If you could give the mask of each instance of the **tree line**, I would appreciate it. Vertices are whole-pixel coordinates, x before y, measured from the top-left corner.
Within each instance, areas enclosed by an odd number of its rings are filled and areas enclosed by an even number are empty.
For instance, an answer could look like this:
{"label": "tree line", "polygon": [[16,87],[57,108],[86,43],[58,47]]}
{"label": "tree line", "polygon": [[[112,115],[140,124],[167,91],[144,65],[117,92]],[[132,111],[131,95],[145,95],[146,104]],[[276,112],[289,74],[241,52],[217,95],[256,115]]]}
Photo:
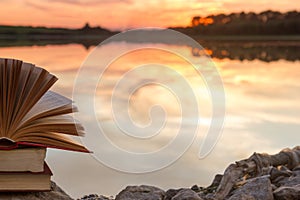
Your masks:
{"label": "tree line", "polygon": [[0,25],[0,35],[19,36],[17,35],[26,36],[41,36],[46,35],[51,36],[64,36],[81,35],[85,34],[90,35],[96,35],[100,34],[109,35],[115,34],[117,32],[112,32],[99,26],[95,27],[91,27],[87,22],[82,28],[75,29],[63,28],[53,28],[45,27],[39,26],[41,27],[25,26],[18,26]]}
{"label": "tree line", "polygon": [[260,13],[249,12],[249,13],[242,12],[238,13],[225,14],[209,15],[204,17],[198,16],[193,17],[191,21],[191,26],[184,28],[177,27],[172,29],[184,32],[188,34],[207,35],[300,35],[300,12],[296,11],[291,11],[284,13],[279,12],[275,11],[268,10]]}

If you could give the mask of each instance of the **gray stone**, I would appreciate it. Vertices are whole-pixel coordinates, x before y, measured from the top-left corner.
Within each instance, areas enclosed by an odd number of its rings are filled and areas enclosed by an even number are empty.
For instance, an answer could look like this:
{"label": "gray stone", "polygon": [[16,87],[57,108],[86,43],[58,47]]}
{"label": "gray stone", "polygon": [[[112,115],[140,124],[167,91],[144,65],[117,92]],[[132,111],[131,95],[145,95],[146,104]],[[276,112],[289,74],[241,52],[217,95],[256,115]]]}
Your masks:
{"label": "gray stone", "polygon": [[[207,194],[206,194],[204,199],[207,200],[215,200],[215,195],[213,193],[209,193]],[[200,194],[200,196],[201,196],[201,195]]]}
{"label": "gray stone", "polygon": [[229,198],[231,200],[256,200],[255,197],[254,197],[251,195],[246,194],[242,193],[238,195],[234,195]]}
{"label": "gray stone", "polygon": [[202,200],[198,195],[197,193],[190,189],[182,189],[174,196],[173,196],[171,200]]}
{"label": "gray stone", "polygon": [[279,181],[280,186],[288,186],[290,187],[300,184],[300,175],[295,175],[297,176],[291,176],[283,179]]}
{"label": "gray stone", "polygon": [[102,195],[98,196],[97,194],[89,194],[91,195],[86,195],[79,199],[76,200],[115,200],[111,197],[107,197]]}
{"label": "gray stone", "polygon": [[170,200],[182,189],[170,189],[166,191],[165,195],[164,200]]}
{"label": "gray stone", "polygon": [[198,192],[197,191],[198,196],[203,199],[206,199],[206,194],[202,191]]}
{"label": "gray stone", "polygon": [[274,167],[270,170],[270,176],[271,176],[270,178],[272,182],[273,184],[273,182],[276,183],[280,181],[286,177],[290,177],[293,173],[289,170],[280,170]]}
{"label": "gray stone", "polygon": [[263,177],[252,178],[254,179],[249,179],[246,184],[239,188],[234,191],[233,194],[229,199],[230,200],[246,199],[261,200],[273,200],[272,188],[271,183],[268,176],[261,176]]}
{"label": "gray stone", "polygon": [[52,199],[59,200],[72,200],[72,198],[68,195],[58,186],[53,182],[51,182],[51,191],[47,192],[20,192],[16,193],[12,192],[6,193],[0,193],[0,199],[3,200],[48,200]]}
{"label": "gray stone", "polygon": [[276,189],[273,194],[274,194],[274,196],[275,200],[293,200],[300,199],[300,183],[299,185],[293,186],[283,186]]}
{"label": "gray stone", "polygon": [[293,170],[294,171],[300,171],[300,164],[296,166]]}
{"label": "gray stone", "polygon": [[215,176],[212,183],[209,187],[215,187],[219,186],[220,183],[223,177],[223,175],[219,174],[215,175]]}
{"label": "gray stone", "polygon": [[128,186],[123,190],[116,196],[116,200],[163,200],[165,195],[165,192],[162,190],[156,187],[150,186],[142,185],[140,186]]}
{"label": "gray stone", "polygon": [[197,186],[199,185],[193,185],[190,189],[196,192],[200,192],[200,190],[201,188]]}

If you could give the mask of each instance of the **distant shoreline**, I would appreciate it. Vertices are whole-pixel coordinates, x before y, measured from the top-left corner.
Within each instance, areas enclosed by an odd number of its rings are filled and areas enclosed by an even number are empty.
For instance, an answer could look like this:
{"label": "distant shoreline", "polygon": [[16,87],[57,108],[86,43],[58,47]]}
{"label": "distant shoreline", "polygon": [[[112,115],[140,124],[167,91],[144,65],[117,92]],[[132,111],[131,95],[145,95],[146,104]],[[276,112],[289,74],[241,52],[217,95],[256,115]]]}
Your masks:
{"label": "distant shoreline", "polygon": [[231,36],[225,35],[215,35],[211,36],[201,35],[188,35],[191,37],[195,39],[204,40],[212,40],[231,41],[300,41],[300,35],[229,35]]}
{"label": "distant shoreline", "polygon": [[108,44],[112,42],[123,42],[135,44],[143,44],[148,43],[170,45],[185,46],[189,48],[193,56],[197,57],[207,53],[212,58],[237,60],[252,60],[257,59],[266,62],[276,61],[281,59],[289,61],[300,61],[300,35],[288,36],[219,36],[210,36],[192,35],[190,36],[200,44],[204,49],[188,44],[175,37],[160,37],[160,32],[151,32],[143,32],[139,35],[130,35],[133,37],[118,38],[109,38],[115,34],[83,35],[73,35],[69,36],[63,35],[24,35],[17,37],[6,35],[0,35],[0,48],[9,47],[26,47],[35,46],[58,45],[78,44],[87,49],[94,47],[100,44]]}
{"label": "distant shoreline", "polygon": [[[33,27],[31,26],[16,26],[0,25],[0,40],[67,40],[93,40],[102,41],[109,37],[114,35],[120,33],[120,31],[112,31],[103,28],[99,26],[97,27],[90,27],[88,23],[84,27],[76,29],[64,28]],[[169,29],[180,32],[191,37],[196,40],[219,41],[286,41],[300,41],[300,33],[293,33],[295,34],[287,33],[278,33],[274,32],[270,34],[260,33],[236,33],[228,34],[227,32],[217,31],[212,34],[208,33],[203,33],[197,29],[190,27],[169,27]],[[154,32],[158,32],[162,30],[149,29],[151,30],[148,30]],[[202,27],[203,30],[210,27]],[[145,34],[149,31],[145,29]],[[147,37],[150,36],[152,35],[147,34]]]}
{"label": "distant shoreline", "polygon": [[94,35],[96,34],[90,35],[86,34],[78,35],[53,35],[49,34],[37,35],[21,35],[23,34],[18,35],[0,34],[0,40],[72,40],[76,39],[78,40],[87,39],[91,40],[97,39],[97,40],[101,39],[105,39],[115,34],[116,33],[113,33],[109,34],[100,34]]}
{"label": "distant shoreline", "polygon": [[[134,35],[130,35],[130,37],[122,38],[119,37],[115,38],[109,38],[118,33],[95,34],[69,35],[49,35],[45,34],[41,35],[16,35],[0,34],[0,47],[19,46],[31,46],[35,45],[39,46],[50,45],[76,44],[80,44],[88,48],[91,46],[96,46],[105,40],[106,43],[115,42],[142,43],[157,43],[175,45],[189,45],[184,42],[177,39],[179,38],[161,38],[157,36],[153,36],[153,34],[159,34],[159,32],[154,31],[152,32],[148,32],[142,33],[138,36]],[[243,45],[244,46],[278,46],[276,47],[285,46],[289,46],[300,47],[300,35],[229,35],[214,35],[210,36],[202,35],[186,35],[195,40],[200,44],[205,46],[208,45],[209,47],[230,44],[229,46]]]}
{"label": "distant shoreline", "polygon": [[[199,40],[207,40],[234,41],[300,41],[300,35],[213,35],[209,36],[209,35],[186,34],[194,39]],[[112,33],[100,34],[82,34],[66,35],[40,34],[42,35],[36,34],[30,35],[20,34],[16,35],[6,34],[1,34],[0,32],[0,40],[8,39],[11,40],[22,40],[20,39],[29,40],[64,40],[79,39],[77,40],[85,39],[94,40],[105,39],[118,33],[119,32],[110,32]]]}

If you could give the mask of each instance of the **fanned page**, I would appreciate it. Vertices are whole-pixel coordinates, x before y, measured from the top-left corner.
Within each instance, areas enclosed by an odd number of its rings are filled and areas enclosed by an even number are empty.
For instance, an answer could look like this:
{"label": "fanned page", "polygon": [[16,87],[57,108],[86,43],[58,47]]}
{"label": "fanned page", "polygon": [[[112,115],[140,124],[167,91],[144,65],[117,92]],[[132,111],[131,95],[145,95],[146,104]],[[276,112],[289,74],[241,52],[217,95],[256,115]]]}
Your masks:
{"label": "fanned page", "polygon": [[22,119],[26,114],[55,82],[56,82],[57,78],[53,75],[49,74],[46,70],[34,66],[34,65],[11,59],[0,59],[0,67],[2,82],[1,88],[2,88],[1,94],[2,100],[1,112],[2,116],[2,123],[1,132],[2,136],[10,138],[14,132],[15,129],[19,124]]}
{"label": "fanned page", "polygon": [[[18,109],[16,110],[17,114],[14,115],[13,122],[10,126],[11,130],[7,136],[11,136],[12,133],[13,135],[14,130],[20,123],[22,119],[37,102],[47,91],[56,81],[58,79],[45,70],[41,68],[35,67],[31,65],[32,70],[31,70],[27,79],[25,83],[18,83],[20,84],[24,84],[26,85],[24,89],[21,94],[18,94],[22,97],[22,101],[19,105]],[[23,71],[24,68],[26,71],[26,65],[25,65],[21,67]]]}
{"label": "fanned page", "polygon": [[65,137],[60,134],[56,133],[49,133],[42,132],[38,133],[31,133],[23,137],[18,138],[21,140],[16,142],[20,145],[24,145],[42,147],[47,147],[61,149],[76,151],[89,153],[90,151],[80,144],[69,138]]}
{"label": "fanned page", "polygon": [[73,105],[71,100],[56,93],[47,90],[56,82],[57,78],[45,70],[28,63],[24,63],[21,61],[10,59],[0,59],[0,110],[0,139],[6,139],[21,144],[25,144],[35,146],[51,147],[78,151],[89,152],[85,147],[70,139],[68,135],[74,136],[83,135],[84,131],[80,123],[74,120],[70,113],[76,111],[76,107]]}
{"label": "fanned page", "polygon": [[32,122],[32,123],[17,130],[12,139],[15,140],[21,135],[27,136],[26,135],[32,132],[42,132],[40,131],[47,132],[56,132],[58,133],[72,135],[76,136],[80,135],[84,135],[84,130],[82,126],[79,122],[74,120],[71,116],[67,115],[57,115],[59,116],[55,116],[39,119]]}
{"label": "fanned page", "polygon": [[72,100],[69,99],[52,91],[47,91],[46,93],[34,106],[26,115],[22,120],[19,126],[19,127],[24,126],[37,119],[59,115],[68,114],[78,110],[77,109],[76,107],[72,105]]}
{"label": "fanned page", "polygon": [[[17,89],[18,85],[17,80],[19,80],[22,62],[21,61],[13,60],[1,59],[0,62],[0,76],[1,80],[0,93],[0,107],[1,111],[0,118],[0,133],[1,137],[5,137],[6,136],[11,124],[13,116],[13,111],[15,104],[14,98],[18,98]],[[13,66],[15,67],[10,67]]]}

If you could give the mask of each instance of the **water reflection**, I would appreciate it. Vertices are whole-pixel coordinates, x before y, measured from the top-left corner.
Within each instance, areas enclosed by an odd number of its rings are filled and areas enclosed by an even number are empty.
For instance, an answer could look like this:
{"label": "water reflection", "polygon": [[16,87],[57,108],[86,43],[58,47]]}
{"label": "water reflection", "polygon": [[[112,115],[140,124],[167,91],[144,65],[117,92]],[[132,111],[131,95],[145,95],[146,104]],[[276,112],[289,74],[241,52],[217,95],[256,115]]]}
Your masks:
{"label": "water reflection", "polygon": [[[274,153],[285,147],[292,147],[298,144],[300,137],[299,133],[300,125],[300,92],[299,47],[275,46],[260,45],[261,47],[242,45],[244,50],[237,44],[215,44],[207,44],[207,52],[211,54],[222,76],[227,98],[227,115],[223,134],[215,149],[207,158],[200,161],[197,157],[199,146],[208,127],[210,114],[209,97],[206,92],[205,84],[183,63],[170,57],[151,53],[125,58],[111,67],[104,78],[110,82],[96,94],[100,103],[98,111],[99,118],[105,121],[106,128],[110,131],[109,137],[125,148],[152,150],[165,144],[172,136],[173,129],[166,130],[165,135],[144,146],[133,145],[128,138],[117,140],[120,136],[114,127],[107,107],[101,107],[101,102],[107,103],[112,87],[111,83],[119,76],[137,64],[142,60],[155,59],[173,67],[188,77],[194,89],[198,91],[202,118],[201,130],[192,146],[183,157],[171,166],[157,172],[139,175],[135,175],[117,172],[100,164],[90,156],[78,153],[54,150],[48,150],[47,161],[54,173],[53,179],[75,198],[90,193],[98,193],[108,195],[114,195],[125,186],[132,184],[151,184],[165,188],[188,187],[194,184],[205,185],[209,184],[214,174],[222,172],[228,163],[247,157],[254,151]],[[59,81],[53,89],[71,98],[73,86],[77,71],[85,58],[92,49],[87,50],[80,44],[69,44],[66,45],[26,46],[0,47],[0,57],[13,57],[28,61],[44,67],[59,77]],[[175,116],[180,112],[175,108],[176,100],[162,89],[156,86],[147,86],[135,94],[131,107],[133,119],[139,119],[141,123],[148,123],[148,118],[144,113],[147,107],[162,100],[168,110]],[[200,52],[187,46],[164,44],[156,44],[159,47],[167,46],[180,49],[189,59],[199,60]],[[121,42],[108,44],[104,47],[108,53],[118,48],[126,48],[126,45],[140,45]],[[137,74],[134,81],[143,81],[143,74]],[[234,55],[245,56],[242,62],[239,56]],[[249,55],[241,53],[249,50]],[[267,62],[275,58],[281,60]],[[264,54],[264,57],[255,56]],[[275,56],[269,59],[270,54]],[[84,90],[82,94],[84,99]]]}
{"label": "water reflection", "polygon": [[202,49],[192,48],[192,54],[195,56],[200,56],[206,53],[210,55],[211,57],[221,59],[225,59],[227,58],[233,60],[239,60],[241,61],[246,60],[251,61],[257,59],[266,62],[276,61],[279,60],[298,61],[300,58],[300,44],[296,44],[298,42],[288,43],[280,41],[276,41],[274,42],[265,43],[263,42],[238,42],[240,43],[234,42],[230,43],[226,42],[215,44],[217,43],[207,43],[209,44],[204,43],[203,46],[206,48],[204,53]]}
{"label": "water reflection", "polygon": [[[193,56],[200,56],[208,53],[211,57],[221,59],[242,60],[253,60],[257,59],[266,62],[276,61],[281,59],[291,61],[296,61],[300,60],[300,41],[253,41],[249,40],[245,41],[214,41],[199,39],[201,40],[196,40],[205,48],[205,52],[195,47],[189,46]],[[95,39],[91,38],[92,39],[78,40],[0,40],[0,47],[40,46],[53,45],[61,45],[80,44],[88,51],[106,39],[106,38]],[[184,44],[180,44],[180,42],[171,40],[169,41],[163,40],[158,43],[173,45],[186,45]],[[127,39],[126,41],[130,43],[133,41]]]}

